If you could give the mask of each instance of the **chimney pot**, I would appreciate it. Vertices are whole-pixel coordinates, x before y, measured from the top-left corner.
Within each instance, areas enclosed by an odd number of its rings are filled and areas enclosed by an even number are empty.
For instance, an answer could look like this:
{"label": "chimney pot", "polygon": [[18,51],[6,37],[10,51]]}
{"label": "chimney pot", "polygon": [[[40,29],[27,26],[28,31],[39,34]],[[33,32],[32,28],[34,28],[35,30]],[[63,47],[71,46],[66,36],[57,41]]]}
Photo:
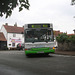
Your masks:
{"label": "chimney pot", "polygon": [[17,23],[16,23],[13,25],[17,27]]}
{"label": "chimney pot", "polygon": [[8,25],[8,23],[5,23],[5,25]]}

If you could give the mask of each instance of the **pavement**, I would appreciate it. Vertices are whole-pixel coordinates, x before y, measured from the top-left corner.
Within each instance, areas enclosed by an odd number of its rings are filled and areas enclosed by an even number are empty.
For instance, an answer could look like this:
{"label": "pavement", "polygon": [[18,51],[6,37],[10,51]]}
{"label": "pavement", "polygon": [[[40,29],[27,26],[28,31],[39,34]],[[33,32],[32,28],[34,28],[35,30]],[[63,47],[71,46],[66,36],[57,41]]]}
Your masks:
{"label": "pavement", "polygon": [[75,51],[66,51],[56,50],[55,53],[56,54],[68,55],[70,55],[75,56]]}

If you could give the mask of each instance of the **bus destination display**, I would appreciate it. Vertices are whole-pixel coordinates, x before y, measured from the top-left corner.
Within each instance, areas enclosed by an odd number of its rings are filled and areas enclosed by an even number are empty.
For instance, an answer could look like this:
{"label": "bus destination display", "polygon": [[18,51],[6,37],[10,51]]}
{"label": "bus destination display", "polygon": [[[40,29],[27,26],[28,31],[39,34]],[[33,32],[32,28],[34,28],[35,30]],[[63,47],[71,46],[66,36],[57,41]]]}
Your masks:
{"label": "bus destination display", "polygon": [[50,27],[50,24],[30,24],[29,23],[28,28],[46,28]]}

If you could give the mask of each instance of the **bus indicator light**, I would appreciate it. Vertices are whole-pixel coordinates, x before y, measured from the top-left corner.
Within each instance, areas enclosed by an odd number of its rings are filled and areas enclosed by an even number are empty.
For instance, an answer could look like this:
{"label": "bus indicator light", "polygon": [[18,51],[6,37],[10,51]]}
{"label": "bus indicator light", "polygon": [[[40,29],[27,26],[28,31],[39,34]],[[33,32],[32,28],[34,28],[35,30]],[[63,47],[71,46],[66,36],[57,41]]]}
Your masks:
{"label": "bus indicator light", "polygon": [[27,50],[26,48],[25,50]]}
{"label": "bus indicator light", "polygon": [[55,49],[55,47],[52,48]]}

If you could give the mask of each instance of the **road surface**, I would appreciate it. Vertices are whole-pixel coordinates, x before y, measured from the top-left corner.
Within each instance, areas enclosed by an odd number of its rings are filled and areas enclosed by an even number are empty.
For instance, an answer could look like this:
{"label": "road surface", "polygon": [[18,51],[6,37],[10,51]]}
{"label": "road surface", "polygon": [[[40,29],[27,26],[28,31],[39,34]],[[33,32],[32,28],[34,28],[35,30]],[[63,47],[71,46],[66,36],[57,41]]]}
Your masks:
{"label": "road surface", "polygon": [[48,55],[50,56],[40,56],[36,55],[38,56],[33,56],[28,58],[25,56],[24,51],[0,51],[0,75],[75,75],[75,56],[61,55],[53,54]]}

